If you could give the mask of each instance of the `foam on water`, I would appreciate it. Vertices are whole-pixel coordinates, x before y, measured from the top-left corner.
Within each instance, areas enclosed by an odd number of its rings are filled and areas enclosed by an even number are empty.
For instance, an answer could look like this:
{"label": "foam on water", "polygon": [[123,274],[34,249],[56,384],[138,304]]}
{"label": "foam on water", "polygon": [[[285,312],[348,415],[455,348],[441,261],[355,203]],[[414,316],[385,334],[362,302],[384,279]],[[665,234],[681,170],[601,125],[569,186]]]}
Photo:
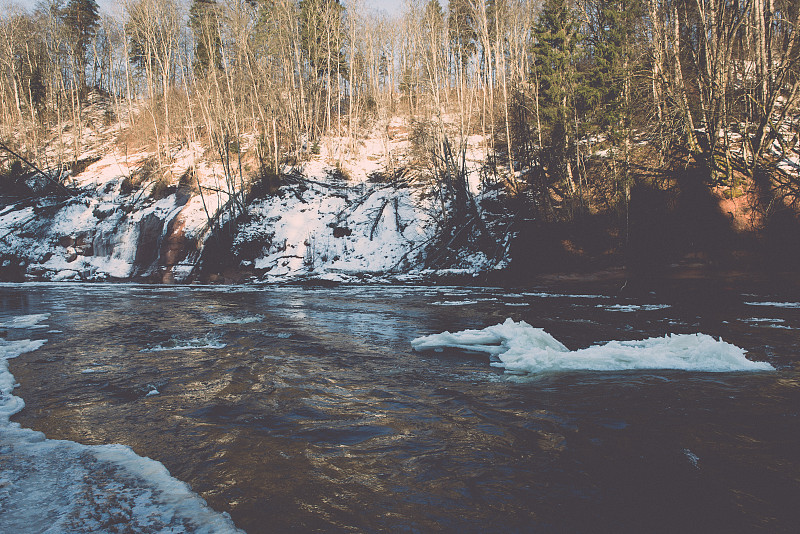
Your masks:
{"label": "foam on water", "polygon": [[543,329],[535,328],[523,321],[515,322],[508,318],[504,323],[478,330],[466,330],[455,333],[446,332],[422,337],[412,340],[412,347],[416,350],[440,350],[447,347],[490,354],[493,360],[491,365],[515,372],[533,373],[550,371],[581,370],[611,371],[641,369],[669,369],[712,372],[749,371],[771,371],[775,368],[767,362],[756,362],[748,360],[743,349],[704,334],[670,335],[660,338],[651,338],[639,341],[613,341],[579,350],[571,351]]}
{"label": "foam on water", "polygon": [[[173,478],[160,462],[136,455],[129,447],[121,445],[88,446],[69,441],[46,439],[43,433],[23,428],[8,419],[24,407],[22,399],[11,394],[16,384],[8,368],[9,360],[21,354],[39,349],[47,341],[26,339],[9,341],[0,338],[0,471],[0,533],[52,533],[163,532],[230,533],[239,532],[228,515],[215,512],[183,482]],[[7,323],[34,329],[37,321],[45,320],[48,315],[14,317]]]}
{"label": "foam on water", "polygon": [[750,302],[745,302],[746,305],[753,306],[761,306],[783,308],[791,308],[793,309],[800,308],[800,302],[760,302],[752,301]]}
{"label": "foam on water", "polygon": [[670,305],[662,304],[654,304],[632,305],[617,304],[615,305],[597,305],[596,307],[605,309],[607,311],[627,312],[627,313],[639,311],[652,311],[670,308]]}
{"label": "foam on water", "polygon": [[529,296],[543,298],[569,298],[578,299],[576,298],[585,299],[606,299],[610,297],[604,295],[586,294],[567,294],[559,293],[537,292],[525,292],[518,295],[523,296]]}
{"label": "foam on water", "polygon": [[247,324],[261,322],[265,318],[261,315],[251,315],[253,316],[245,315],[241,316],[222,314],[207,315],[207,320],[213,324],[219,325],[232,324]]}
{"label": "foam on water", "polygon": [[140,352],[156,352],[178,350],[205,349],[218,349],[225,348],[226,344],[212,334],[208,334],[201,338],[183,339],[174,337],[165,343],[141,350]]}

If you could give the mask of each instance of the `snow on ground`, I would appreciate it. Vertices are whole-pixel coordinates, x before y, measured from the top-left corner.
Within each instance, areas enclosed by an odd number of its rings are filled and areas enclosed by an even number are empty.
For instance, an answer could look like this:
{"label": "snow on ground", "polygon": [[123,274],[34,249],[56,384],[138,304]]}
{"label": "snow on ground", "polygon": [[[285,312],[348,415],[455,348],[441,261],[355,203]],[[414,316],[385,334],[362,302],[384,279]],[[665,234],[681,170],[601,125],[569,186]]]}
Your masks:
{"label": "snow on ground", "polygon": [[[352,275],[362,273],[386,273],[412,265],[423,244],[432,238],[432,225],[416,190],[363,182],[356,186],[331,187],[311,183],[304,192],[294,187],[284,189],[281,194],[255,202],[249,209],[250,222],[240,227],[234,246],[235,250],[254,244],[261,247],[253,259],[243,259],[269,278],[309,275],[336,280],[338,275]],[[323,184],[324,176],[314,176],[318,184]],[[316,171],[325,174],[325,168]]]}
{"label": "snow on ground", "polygon": [[[238,227],[232,248],[241,267],[253,270],[262,281],[273,282],[307,276],[333,281],[347,281],[354,276],[403,275],[417,277],[434,273],[421,270],[425,250],[434,240],[437,227],[434,215],[442,206],[434,206],[425,181],[395,182],[394,171],[409,162],[411,125],[403,118],[381,121],[362,138],[328,137],[319,144],[320,154],[296,167],[283,169],[293,177],[277,194],[251,203]],[[130,192],[131,177],[156,157],[149,152],[125,153],[107,150],[115,127],[103,126],[93,134],[87,126],[80,133],[83,146],[91,146],[78,159],[91,162],[81,173],[69,178],[69,185],[81,192],[76,199],[38,199],[36,206],[19,204],[0,208],[0,256],[23,263],[26,280],[73,281],[153,277],[180,282],[190,280],[213,226],[226,224],[228,198],[222,165],[210,162],[203,146],[197,143],[174,148],[169,158],[165,158],[167,180],[173,185],[190,169],[199,181],[202,194],[198,194],[196,183],[156,200],[150,196],[157,177],[148,177],[140,187]],[[465,140],[469,188],[478,195],[481,188],[481,169],[486,160],[486,138],[474,134]],[[467,275],[505,265],[503,259],[491,263],[483,253],[465,250],[450,269],[437,274]],[[171,253],[170,264],[163,258]]]}
{"label": "snow on ground", "polygon": [[489,354],[492,359],[491,366],[501,367],[511,372],[534,373],[553,371],[584,370],[606,371],[640,369],[673,369],[691,371],[720,372],[739,371],[770,371],[775,369],[768,363],[747,360],[743,349],[704,334],[682,335],[669,335],[663,338],[651,338],[639,341],[613,341],[579,350],[571,351],[543,329],[535,328],[523,321],[516,322],[508,318],[504,323],[478,330],[466,330],[455,333],[446,332],[417,338],[410,342],[414,350],[441,350],[447,347]]}
{"label": "snow on ground", "polygon": [[[122,193],[122,182],[136,171],[150,154],[141,153],[124,156],[115,151],[90,164],[81,174],[71,178],[71,186],[84,192],[73,199],[41,199],[37,206],[8,206],[0,212],[0,253],[23,259],[26,263],[29,278],[55,281],[70,280],[101,280],[109,278],[123,279],[143,273],[158,256],[158,247],[167,234],[171,220],[181,228],[187,238],[202,243],[209,234],[209,218],[213,218],[227,202],[227,196],[216,192],[189,196],[187,192],[176,192],[158,200],[151,198],[152,179],[128,194]],[[221,169],[215,165],[207,165],[200,161],[202,150],[198,145],[183,148],[175,154],[171,170],[173,177],[180,175],[190,167],[194,167],[204,187],[219,188]]]}

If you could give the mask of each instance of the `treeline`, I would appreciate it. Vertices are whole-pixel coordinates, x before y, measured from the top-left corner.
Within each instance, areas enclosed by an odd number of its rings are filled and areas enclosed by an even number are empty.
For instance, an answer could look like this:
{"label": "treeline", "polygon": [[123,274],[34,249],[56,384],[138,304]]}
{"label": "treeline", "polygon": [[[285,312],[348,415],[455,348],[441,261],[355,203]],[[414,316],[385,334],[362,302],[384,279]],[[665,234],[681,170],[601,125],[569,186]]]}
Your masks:
{"label": "treeline", "polygon": [[[80,156],[82,115],[93,90],[111,98],[131,137],[153,143],[160,164],[170,157],[175,144],[203,141],[224,164],[228,192],[235,206],[242,203],[250,178],[242,165],[243,157],[258,161],[262,180],[275,175],[282,161],[307,158],[326,136],[335,136],[353,148],[365,130],[379,124],[389,136],[388,121],[397,114],[407,115],[414,126],[414,136],[447,197],[468,212],[464,156],[467,136],[480,132],[487,141],[487,167],[490,178],[514,194],[525,192],[537,217],[551,217],[555,201],[579,210],[586,201],[593,155],[602,147],[610,202],[626,202],[642,153],[656,166],[668,166],[677,159],[697,166],[711,182],[732,184],[773,161],[773,148],[787,156],[797,143],[796,105],[800,86],[800,3],[790,0],[451,0],[445,10],[437,0],[407,2],[401,15],[393,17],[371,11],[362,0],[236,0],[230,1],[126,0],[116,15],[100,15],[95,0],[45,0],[32,12],[6,8],[0,16],[0,131],[4,140],[37,162],[57,163]],[[59,148],[44,150],[43,135],[54,129],[64,132]]]}

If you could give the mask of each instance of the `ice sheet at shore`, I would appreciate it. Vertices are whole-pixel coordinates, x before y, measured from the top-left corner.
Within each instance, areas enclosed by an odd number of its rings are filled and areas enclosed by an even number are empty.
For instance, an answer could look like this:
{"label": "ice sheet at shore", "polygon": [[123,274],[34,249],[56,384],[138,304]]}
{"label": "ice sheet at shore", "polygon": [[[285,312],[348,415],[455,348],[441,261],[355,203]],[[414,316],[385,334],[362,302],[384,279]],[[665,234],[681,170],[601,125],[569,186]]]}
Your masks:
{"label": "ice sheet at shore", "polygon": [[[136,455],[129,447],[121,445],[88,446],[69,441],[46,439],[42,433],[20,427],[18,423],[10,422],[9,418],[24,407],[24,401],[12,393],[16,383],[8,368],[9,360],[45,345],[45,340],[6,340],[0,337],[0,532],[21,534],[32,533],[186,532],[211,534],[240,532],[227,515],[215,512],[183,482],[173,478],[160,462]],[[35,328],[47,315],[13,317],[5,323],[17,329]]]}
{"label": "ice sheet at shore", "polygon": [[493,358],[491,365],[504,368],[509,371],[530,373],[571,370],[589,370],[606,371],[644,369],[669,369],[711,372],[752,371],[770,371],[775,369],[768,363],[747,360],[743,349],[704,334],[669,335],[662,338],[651,338],[639,341],[615,341],[578,350],[571,351],[543,329],[535,328],[523,321],[516,322],[508,318],[504,323],[478,330],[466,330],[455,333],[446,332],[417,338],[410,342],[415,350],[440,350],[447,347],[486,353]]}

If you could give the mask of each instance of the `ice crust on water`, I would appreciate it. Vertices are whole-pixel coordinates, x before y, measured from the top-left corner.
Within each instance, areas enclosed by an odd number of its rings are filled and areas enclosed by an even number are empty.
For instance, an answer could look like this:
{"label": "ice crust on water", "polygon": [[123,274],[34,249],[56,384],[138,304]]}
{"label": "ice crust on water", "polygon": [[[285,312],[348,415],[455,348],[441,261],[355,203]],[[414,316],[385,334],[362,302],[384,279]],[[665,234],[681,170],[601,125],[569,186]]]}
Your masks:
{"label": "ice crust on water", "polygon": [[[172,477],[160,462],[136,455],[129,447],[122,445],[89,446],[69,441],[48,439],[42,433],[24,428],[8,419],[24,407],[22,399],[11,394],[16,384],[8,368],[9,360],[27,352],[39,349],[47,341],[26,339],[10,341],[0,338],[0,533],[66,533],[149,532],[220,534],[240,532],[227,514],[214,512],[187,484]],[[11,318],[7,323],[18,329],[23,323],[28,328],[36,328],[37,322],[47,319],[47,314]]]}
{"label": "ice crust on water", "polygon": [[800,302],[763,302],[753,301],[751,302],[745,302],[746,305],[753,306],[762,306],[771,307],[786,308],[795,309],[800,308]]}
{"label": "ice crust on water", "polygon": [[596,307],[605,309],[606,311],[610,311],[627,312],[625,313],[640,311],[652,311],[670,308],[670,305],[662,304],[654,304],[632,305],[617,304],[615,305],[597,305]]}
{"label": "ice crust on water", "polygon": [[36,327],[45,327],[39,324],[48,318],[50,314],[45,313],[43,314],[35,314],[12,317],[5,321],[0,323],[0,327],[20,329]]}
{"label": "ice crust on water", "polygon": [[491,365],[513,372],[534,373],[552,371],[581,370],[609,371],[643,369],[669,369],[711,372],[752,371],[771,371],[775,368],[767,362],[757,362],[748,360],[743,349],[704,334],[673,334],[660,338],[653,338],[637,341],[613,341],[579,350],[571,351],[543,329],[535,328],[523,321],[516,322],[508,318],[504,323],[477,330],[466,330],[455,333],[446,332],[417,338],[410,342],[414,350],[439,350],[446,347],[489,354],[493,360]]}

